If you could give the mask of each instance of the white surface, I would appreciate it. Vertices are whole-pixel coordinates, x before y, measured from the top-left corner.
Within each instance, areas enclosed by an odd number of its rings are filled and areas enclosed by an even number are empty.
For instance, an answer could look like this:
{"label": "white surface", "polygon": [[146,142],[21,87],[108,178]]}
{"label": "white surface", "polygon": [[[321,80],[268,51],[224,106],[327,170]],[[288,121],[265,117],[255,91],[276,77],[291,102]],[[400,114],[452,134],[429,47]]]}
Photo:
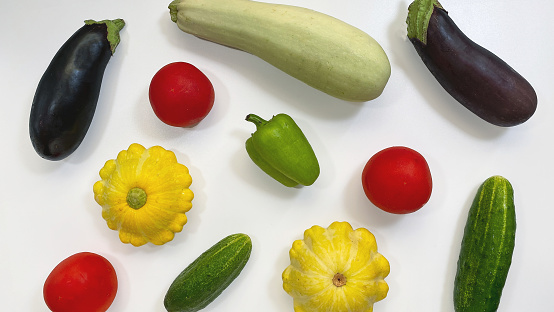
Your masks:
{"label": "white surface", "polygon": [[[554,120],[552,104],[553,42],[549,31],[554,28],[554,2],[546,0],[518,1],[441,1],[457,24],[470,38],[497,54],[529,80],[537,92],[540,104],[536,113],[527,123],[507,130],[483,122],[451,98],[429,73],[406,38],[405,18],[410,1],[349,0],[345,3],[339,1],[291,0],[279,2],[311,8],[335,16],[369,33],[383,46],[391,61],[392,75],[382,96],[371,102],[355,104],[337,100],[305,85],[251,55],[202,40],[181,32],[169,17],[168,2],[139,0],[53,1],[3,1],[0,12],[0,79],[3,153],[0,164],[0,311],[48,311],[41,294],[46,275],[62,260],[79,251],[92,251],[107,257],[116,268],[119,280],[119,291],[110,311],[165,311],[162,298],[176,275],[201,253],[224,236],[238,232],[248,233],[253,241],[252,257],[240,277],[204,311],[293,311],[292,300],[282,289],[281,273],[289,263],[288,252],[294,240],[302,238],[303,231],[313,225],[327,226],[335,220],[349,221],[355,228],[365,227],[375,234],[380,252],[390,261],[391,272],[386,280],[391,288],[387,298],[375,305],[375,312],[417,312],[452,311],[452,291],[460,242],[469,206],[479,185],[491,175],[503,175],[514,184],[518,226],[515,253],[499,311],[554,311],[551,295],[554,275],[551,225],[554,213],[550,206]],[[29,110],[37,83],[55,53],[85,19],[108,19],[123,18],[127,23],[121,34],[123,40],[107,67],[96,114],[86,138],[76,152],[61,162],[42,160],[33,150],[28,133]],[[117,232],[108,229],[93,198],[92,187],[104,162],[134,142],[147,146],[160,145],[175,152],[179,160],[191,169],[195,197],[187,226],[171,242],[163,246],[146,245],[138,248],[120,243]],[[293,116],[309,139],[320,161],[321,175],[312,187],[286,189],[260,171],[248,158],[243,144],[255,127],[243,119],[250,112],[266,117],[282,112]],[[363,194],[360,177],[363,166],[374,153],[392,145],[404,145],[417,150],[428,160],[435,185],[429,204],[416,213],[404,216],[390,215],[375,208]],[[160,67],[175,60],[193,63],[211,79],[216,91],[216,102],[210,115],[194,129],[166,127],[152,112],[147,95],[150,79]]]}

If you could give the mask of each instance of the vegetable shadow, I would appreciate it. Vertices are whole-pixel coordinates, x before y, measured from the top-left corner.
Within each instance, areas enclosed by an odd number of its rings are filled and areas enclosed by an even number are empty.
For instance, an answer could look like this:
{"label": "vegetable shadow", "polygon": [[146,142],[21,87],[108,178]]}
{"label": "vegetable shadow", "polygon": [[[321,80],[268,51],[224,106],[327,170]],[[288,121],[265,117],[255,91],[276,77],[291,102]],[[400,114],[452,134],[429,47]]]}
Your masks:
{"label": "vegetable shadow", "polygon": [[236,149],[232,155],[229,162],[229,166],[234,172],[234,176],[246,183],[253,189],[257,189],[274,197],[291,198],[298,196],[302,187],[286,187],[281,184],[268,175],[258,167],[256,165],[249,157],[244,147],[245,140],[250,137],[251,132],[245,130],[243,131],[236,130],[231,134],[236,137],[239,142]]}
{"label": "vegetable shadow", "polygon": [[360,174],[353,174],[349,181],[344,187],[344,193],[342,197],[345,199],[345,206],[346,210],[351,216],[351,220],[356,220],[364,226],[375,228],[384,228],[398,222],[404,215],[397,215],[385,212],[373,204],[366,196],[363,190],[361,179],[361,173],[363,170],[363,165],[358,168],[360,169],[353,171]]}
{"label": "vegetable shadow", "polygon": [[[129,273],[124,263],[115,254],[107,254],[103,252],[99,254],[108,259],[115,269],[117,275],[118,285],[130,285],[130,281],[131,281]],[[114,300],[110,307],[110,310],[117,311],[123,311],[128,306],[131,299],[130,293],[130,289],[122,290],[123,287],[119,287]]]}
{"label": "vegetable shadow", "polygon": [[365,102],[351,102],[338,99],[324,93],[285,73],[256,56],[243,51],[208,41],[182,31],[172,22],[168,20],[165,14],[160,17],[160,24],[170,43],[179,49],[189,51],[207,58],[211,61],[225,65],[252,82],[253,86],[262,89],[270,96],[279,100],[287,105],[303,111],[311,115],[326,120],[349,119],[362,108]]}
{"label": "vegetable shadow", "polygon": [[480,185],[476,185],[468,194],[468,198],[467,199],[459,211],[455,231],[451,241],[451,249],[447,268],[443,276],[445,276],[443,289],[444,293],[442,297],[442,311],[448,311],[453,309],[453,298],[454,284],[457,268],[457,263],[459,256],[465,226],[469,210]]}
{"label": "vegetable shadow", "polygon": [[267,290],[273,302],[274,302],[272,306],[279,307],[278,310],[284,311],[289,308],[293,305],[293,301],[291,297],[284,291],[283,286],[282,272],[290,265],[290,261],[289,252],[291,246],[283,246],[279,255],[274,262],[275,268],[271,277],[270,282],[267,286]]}
{"label": "vegetable shadow", "polygon": [[132,112],[137,123],[137,125],[141,125],[136,131],[140,131],[142,136],[147,136],[155,142],[170,140],[180,140],[178,139],[186,140],[186,137],[206,126],[208,123],[202,121],[194,127],[177,127],[168,125],[161,121],[155,114],[148,99],[148,89],[146,89],[137,100],[136,99],[132,108]]}
{"label": "vegetable shadow", "polygon": [[391,48],[388,53],[393,67],[402,69],[412,83],[428,105],[432,107],[435,111],[452,124],[473,137],[483,140],[492,140],[506,133],[507,129],[502,127],[496,126],[489,123],[476,116],[457,101],[448,93],[443,88],[427,68],[412,45],[407,36],[407,29],[406,20],[408,12],[408,2],[402,1],[399,5],[397,15],[394,21],[389,28],[389,36],[391,44]]}

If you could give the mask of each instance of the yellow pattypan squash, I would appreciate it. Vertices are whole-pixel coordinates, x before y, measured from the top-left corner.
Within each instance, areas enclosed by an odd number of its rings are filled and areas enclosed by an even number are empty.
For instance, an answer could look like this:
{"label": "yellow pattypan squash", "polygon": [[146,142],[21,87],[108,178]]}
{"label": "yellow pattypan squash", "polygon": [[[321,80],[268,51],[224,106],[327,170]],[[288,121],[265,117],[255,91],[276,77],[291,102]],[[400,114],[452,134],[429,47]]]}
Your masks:
{"label": "yellow pattypan squash", "polygon": [[319,226],[314,226],[304,232],[304,240],[295,240],[289,253],[290,257],[290,264],[285,270],[282,275],[284,289],[293,299],[294,311],[299,312],[372,312],[374,303],[385,298],[389,288],[384,279],[391,272],[388,260],[378,252],[375,237],[371,232],[364,228],[354,230],[348,222],[334,222],[326,229]]}
{"label": "yellow pattypan squash", "polygon": [[192,208],[193,193],[189,188],[192,180],[187,167],[178,162],[174,153],[159,146],[154,146],[148,149],[139,144],[134,143],[129,146],[128,150],[121,151],[115,159],[108,160],[99,172],[101,180],[96,182],[93,187],[95,201],[102,207],[102,215],[110,229],[119,231],[119,238],[124,243],[129,243],[135,246],[140,246],[150,242],[156,245],[161,245],[172,240],[175,232],[180,232],[187,221],[186,213]]}

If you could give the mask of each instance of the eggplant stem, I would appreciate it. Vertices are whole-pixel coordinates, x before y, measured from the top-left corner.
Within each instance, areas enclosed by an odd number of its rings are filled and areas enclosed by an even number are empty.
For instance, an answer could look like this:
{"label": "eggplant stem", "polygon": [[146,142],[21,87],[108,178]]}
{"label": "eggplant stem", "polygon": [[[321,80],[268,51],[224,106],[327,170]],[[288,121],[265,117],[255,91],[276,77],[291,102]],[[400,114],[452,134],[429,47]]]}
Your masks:
{"label": "eggplant stem", "polygon": [[427,44],[427,32],[429,21],[433,12],[435,8],[444,9],[438,0],[415,0],[409,5],[408,10],[408,15],[406,20],[408,33],[407,34],[408,38],[412,39],[416,39],[423,43],[424,45]]}
{"label": "eggplant stem", "polygon": [[90,20],[85,20],[85,25],[100,24],[105,24],[107,27],[107,39],[110,44],[110,49],[113,56],[116,48],[120,42],[120,31],[125,25],[124,19],[116,19],[114,20],[104,20],[100,21]]}

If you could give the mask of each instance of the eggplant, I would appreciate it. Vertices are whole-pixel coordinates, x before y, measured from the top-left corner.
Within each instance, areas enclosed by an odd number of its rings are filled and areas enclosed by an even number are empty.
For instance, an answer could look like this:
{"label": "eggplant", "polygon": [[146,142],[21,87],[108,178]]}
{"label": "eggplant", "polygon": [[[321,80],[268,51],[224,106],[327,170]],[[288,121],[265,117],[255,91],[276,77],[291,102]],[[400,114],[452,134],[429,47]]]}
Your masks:
{"label": "eggplant", "polygon": [[477,44],[467,37],[457,26],[437,0],[416,0],[408,7],[408,37],[420,57],[429,70],[439,83],[451,96],[476,115],[491,124],[502,127],[511,127],[521,124],[526,121],[535,113],[537,106],[537,95],[530,83],[504,61],[488,50]]}
{"label": "eggplant", "polygon": [[45,159],[54,161],[64,159],[76,150],[83,140],[91,124],[96,108],[103,78],[106,67],[120,40],[119,33],[126,23],[121,19],[99,21],[87,20],[84,25],[79,29],[65,42],[54,56],[39,82],[32,103],[29,121],[29,129],[31,142],[38,155]]}

